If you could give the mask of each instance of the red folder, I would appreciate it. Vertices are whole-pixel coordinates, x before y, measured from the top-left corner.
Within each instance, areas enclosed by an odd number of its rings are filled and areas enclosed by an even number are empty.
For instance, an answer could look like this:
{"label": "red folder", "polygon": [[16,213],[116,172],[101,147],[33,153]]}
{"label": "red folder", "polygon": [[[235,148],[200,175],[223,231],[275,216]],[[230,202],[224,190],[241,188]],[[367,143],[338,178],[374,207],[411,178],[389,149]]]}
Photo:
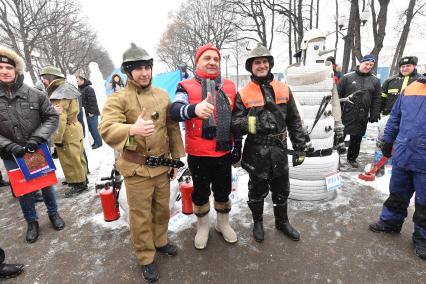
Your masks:
{"label": "red folder", "polygon": [[36,178],[30,180],[26,180],[22,172],[19,168],[17,168],[7,172],[12,190],[12,192],[15,197],[19,197],[26,194],[39,190],[45,187],[57,184],[57,178],[54,170],[46,174]]}

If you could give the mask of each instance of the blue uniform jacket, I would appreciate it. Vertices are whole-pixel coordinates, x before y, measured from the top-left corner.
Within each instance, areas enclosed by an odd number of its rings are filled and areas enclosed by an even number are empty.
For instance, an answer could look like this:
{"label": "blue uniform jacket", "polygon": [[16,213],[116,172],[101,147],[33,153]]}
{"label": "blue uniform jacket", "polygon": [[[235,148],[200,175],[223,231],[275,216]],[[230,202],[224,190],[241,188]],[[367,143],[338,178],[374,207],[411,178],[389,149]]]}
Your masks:
{"label": "blue uniform jacket", "polygon": [[394,148],[393,163],[397,166],[406,170],[423,173],[426,173],[426,76],[421,76],[418,80],[409,85],[401,94],[394,105],[390,114],[390,117],[386,125],[384,134],[382,141],[386,143],[394,143]]}

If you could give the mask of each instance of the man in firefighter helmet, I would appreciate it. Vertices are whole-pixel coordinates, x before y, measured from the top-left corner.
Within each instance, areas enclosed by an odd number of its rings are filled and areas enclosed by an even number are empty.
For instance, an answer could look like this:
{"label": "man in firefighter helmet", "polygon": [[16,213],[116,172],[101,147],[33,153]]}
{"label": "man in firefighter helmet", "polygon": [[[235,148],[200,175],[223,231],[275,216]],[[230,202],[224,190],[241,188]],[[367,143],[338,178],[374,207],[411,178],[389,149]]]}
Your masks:
{"label": "man in firefighter helmet", "polygon": [[123,54],[122,70],[128,77],[128,85],[108,98],[101,115],[100,132],[105,142],[121,154],[117,162],[117,168],[124,178],[129,208],[130,229],[131,237],[138,260],[141,265],[144,279],[148,282],[157,281],[159,277],[158,268],[154,262],[155,252],[173,256],[177,254],[177,247],[168,242],[167,231],[170,214],[169,209],[170,177],[175,178],[177,172],[175,168],[160,165],[156,166],[147,166],[145,163],[148,157],[161,157],[177,159],[184,156],[183,144],[178,123],[171,120],[169,115],[170,100],[167,91],[151,86],[152,76],[153,58],[142,48],[133,44]]}
{"label": "man in firefighter helmet", "polygon": [[264,199],[270,190],[272,194],[276,228],[281,231],[292,240],[298,241],[300,236],[296,229],[290,225],[287,213],[287,200],[289,193],[289,173],[286,140],[286,131],[288,130],[294,151],[292,162],[293,166],[299,165],[304,161],[306,144],[305,135],[300,117],[291,91],[287,85],[276,80],[271,72],[274,65],[274,58],[266,47],[259,45],[250,52],[245,65],[247,71],[252,74],[250,82],[238,92],[233,113],[232,128],[235,135],[247,135],[245,142],[241,165],[249,174],[248,193],[248,206],[252,212],[254,224],[253,229],[253,235],[256,241],[260,242],[264,241],[263,217]]}

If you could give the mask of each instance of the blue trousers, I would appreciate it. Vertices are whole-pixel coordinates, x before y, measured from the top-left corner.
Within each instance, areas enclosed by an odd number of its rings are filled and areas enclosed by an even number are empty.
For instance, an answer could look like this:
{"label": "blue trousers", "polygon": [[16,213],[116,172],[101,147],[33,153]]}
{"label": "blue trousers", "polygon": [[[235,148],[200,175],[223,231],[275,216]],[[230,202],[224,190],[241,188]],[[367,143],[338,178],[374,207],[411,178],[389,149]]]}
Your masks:
{"label": "blue trousers", "polygon": [[89,131],[91,135],[94,140],[94,145],[96,146],[100,146],[103,144],[102,139],[99,133],[98,128],[98,115],[93,115],[91,118],[88,114],[87,116],[87,122]]}
{"label": "blue trousers", "polygon": [[419,239],[426,245],[426,174],[415,172],[405,170],[394,165],[392,169],[392,173],[389,190],[390,190],[390,195],[384,204],[381,214],[380,219],[390,225],[401,226],[407,216],[407,210],[410,200],[415,192],[415,212],[413,216],[413,220],[415,227],[414,236]]}
{"label": "blue trousers", "polygon": [[[38,218],[35,206],[35,196],[34,192],[27,194],[19,197],[19,201],[22,212],[26,221],[29,222],[37,221]],[[55,190],[53,186],[49,186],[41,189],[45,205],[47,209],[47,213],[49,216],[53,215],[58,212],[57,204],[56,201]],[[5,166],[8,171],[14,169],[19,168],[14,160],[3,160]]]}

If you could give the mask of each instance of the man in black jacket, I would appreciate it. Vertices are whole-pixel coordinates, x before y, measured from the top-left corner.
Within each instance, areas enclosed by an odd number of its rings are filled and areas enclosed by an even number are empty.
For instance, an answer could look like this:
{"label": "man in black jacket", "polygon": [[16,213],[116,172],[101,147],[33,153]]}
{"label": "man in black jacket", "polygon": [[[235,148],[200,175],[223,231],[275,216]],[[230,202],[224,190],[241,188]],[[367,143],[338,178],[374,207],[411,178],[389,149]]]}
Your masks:
{"label": "man in black jacket", "polygon": [[[58,126],[59,117],[56,111],[50,103],[46,95],[39,91],[29,87],[22,82],[24,78],[23,73],[25,66],[23,59],[17,55],[14,51],[4,47],[0,47],[0,155],[4,162],[5,166],[8,171],[18,168],[16,163],[14,157],[22,157],[28,151],[36,151],[41,143],[46,143]],[[26,236],[27,242],[32,243],[38,239],[39,233],[39,227],[33,192],[19,197],[19,201],[23,214],[28,225]],[[47,210],[49,218],[55,230],[62,230],[65,224],[61,217],[59,216],[54,187],[49,186],[42,189],[42,193]]]}
{"label": "man in black jacket", "polygon": [[274,58],[266,47],[259,45],[251,51],[246,63],[246,70],[252,74],[250,82],[238,92],[235,102],[232,121],[232,130],[237,137],[248,134],[245,142],[241,165],[249,174],[249,195],[248,205],[252,212],[254,224],[253,229],[253,235],[256,241],[260,242],[264,240],[263,218],[264,198],[268,195],[269,189],[272,193],[276,228],[281,231],[292,240],[297,241],[301,238],[298,231],[290,225],[287,213],[287,200],[289,193],[289,172],[286,139],[286,131],[288,130],[294,151],[293,156],[293,166],[299,165],[304,161],[306,144],[305,133],[293,96],[288,86],[274,79],[271,70],[274,65]]}
{"label": "man in black jacket", "polygon": [[372,55],[366,55],[361,60],[355,71],[345,74],[341,79],[338,86],[338,92],[341,102],[343,102],[342,113],[342,121],[344,125],[344,133],[350,135],[350,142],[347,155],[347,159],[351,167],[358,168],[359,164],[356,160],[359,154],[362,138],[366,131],[368,122],[377,122],[380,118],[381,96],[380,98],[381,88],[380,80],[372,73],[376,58]]}
{"label": "man in black jacket", "polygon": [[418,79],[420,76],[417,72],[416,66],[419,59],[415,56],[405,56],[400,59],[398,63],[399,69],[399,74],[388,79],[383,83],[381,95],[382,99],[381,111],[383,115],[389,115],[391,111],[393,106],[399,95],[405,88],[407,86]]}
{"label": "man in black jacket", "polygon": [[86,116],[89,131],[94,141],[92,145],[92,149],[96,149],[102,146],[103,142],[101,137],[98,131],[98,118],[100,114],[94,89],[90,86],[92,85],[91,81],[86,78],[88,77],[81,74],[77,76],[77,82],[79,90],[81,93],[82,101],[82,105],[84,108]]}

